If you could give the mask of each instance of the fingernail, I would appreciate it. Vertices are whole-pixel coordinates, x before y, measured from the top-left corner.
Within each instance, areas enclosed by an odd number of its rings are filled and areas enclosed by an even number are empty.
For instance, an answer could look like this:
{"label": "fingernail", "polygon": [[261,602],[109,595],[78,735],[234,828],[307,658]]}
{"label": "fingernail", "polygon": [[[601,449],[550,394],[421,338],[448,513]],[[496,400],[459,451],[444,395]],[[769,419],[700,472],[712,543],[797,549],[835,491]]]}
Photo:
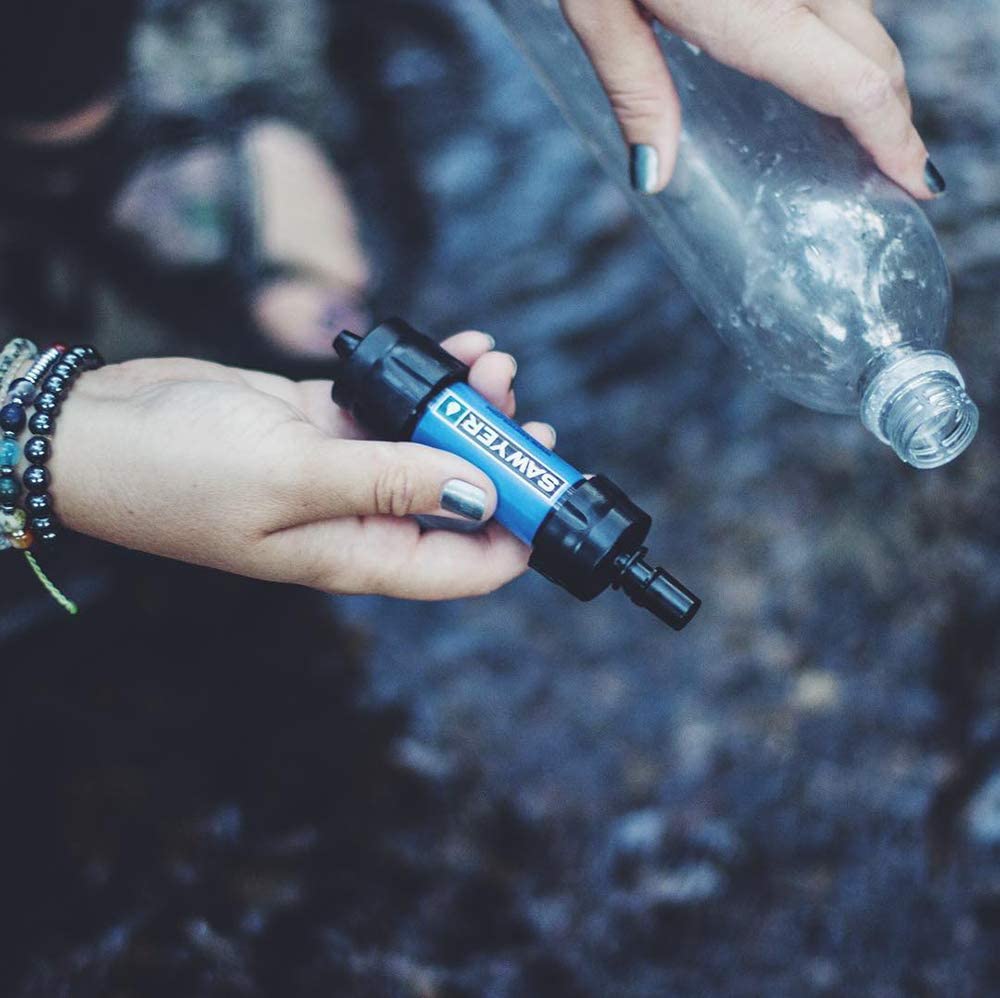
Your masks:
{"label": "fingernail", "polygon": [[510,358],[512,366],[511,382],[512,384],[517,374],[518,368],[518,364],[516,359],[512,355]]}
{"label": "fingernail", "polygon": [[550,449],[554,448],[558,438],[557,431],[551,424],[545,423],[541,425],[543,425],[546,427],[551,435],[551,442],[549,445]]}
{"label": "fingernail", "polygon": [[480,488],[461,480],[453,479],[446,482],[442,490],[441,499],[441,507],[448,512],[456,514],[468,520],[480,521],[484,518],[486,506],[486,493]]}
{"label": "fingernail", "polygon": [[947,185],[943,176],[929,158],[926,162],[924,174],[926,184],[928,188],[933,194],[938,195],[942,194],[947,190]]}
{"label": "fingernail", "polygon": [[632,188],[642,193],[650,194],[655,192],[658,180],[659,170],[659,162],[657,149],[653,145],[643,144],[632,144],[630,148],[630,179]]}
{"label": "fingernail", "polygon": [[488,334],[483,334],[485,335],[489,345],[489,349],[492,350],[496,347],[496,340],[492,335]]}

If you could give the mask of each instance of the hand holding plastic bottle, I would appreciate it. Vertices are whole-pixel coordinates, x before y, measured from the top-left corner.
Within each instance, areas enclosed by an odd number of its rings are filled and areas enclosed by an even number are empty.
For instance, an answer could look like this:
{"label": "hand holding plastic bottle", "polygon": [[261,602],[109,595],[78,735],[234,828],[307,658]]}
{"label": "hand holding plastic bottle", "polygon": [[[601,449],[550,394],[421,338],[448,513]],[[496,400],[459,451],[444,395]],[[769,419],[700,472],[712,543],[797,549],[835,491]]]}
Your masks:
{"label": "hand holding plastic bottle", "polygon": [[[625,187],[629,166],[620,132],[632,143],[630,204],[647,220],[675,274],[748,370],[782,395],[817,411],[859,415],[864,426],[911,466],[928,470],[950,462],[967,448],[978,428],[978,413],[957,363],[943,350],[950,312],[950,286],[943,252],[925,213],[901,185],[921,198],[944,189],[912,125],[898,52],[861,0],[703,0],[583,0],[526,0],[489,0],[566,116],[615,181]],[[658,171],[652,142],[668,152]],[[648,16],[656,14],[668,30],[654,32]],[[678,94],[683,107],[683,133],[679,132]]]}
{"label": "hand holding plastic bottle", "polygon": [[645,193],[657,193],[669,183],[676,162],[681,124],[681,103],[653,31],[653,20],[731,67],[771,83],[820,113],[840,119],[886,175],[918,199],[929,199],[943,192],[945,185],[911,119],[911,105],[901,53],[873,13],[873,0],[641,0],[560,0],[565,14],[594,64],[631,151],[632,186]]}

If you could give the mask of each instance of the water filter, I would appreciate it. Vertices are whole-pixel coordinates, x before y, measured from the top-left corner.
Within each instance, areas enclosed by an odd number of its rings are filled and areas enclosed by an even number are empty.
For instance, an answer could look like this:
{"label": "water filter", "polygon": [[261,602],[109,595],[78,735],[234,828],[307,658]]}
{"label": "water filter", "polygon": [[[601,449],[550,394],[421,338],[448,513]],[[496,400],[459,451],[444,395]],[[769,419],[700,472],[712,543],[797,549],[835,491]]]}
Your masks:
{"label": "water filter", "polygon": [[589,601],[608,588],[621,589],[635,602],[678,631],[687,625],[701,606],[697,597],[661,568],[648,564],[644,543],[652,521],[619,487],[602,475],[588,477],[533,438],[467,384],[469,368],[401,319],[388,319],[363,336],[343,330],[333,343],[338,356],[332,390],[333,400],[378,439],[410,441],[454,453],[480,468],[493,482],[497,493],[496,520],[532,548],[530,566],[582,601]]}
{"label": "water filter", "polygon": [[938,240],[919,204],[882,174],[840,123],[815,113],[773,87],[726,68],[695,47],[656,28],[684,109],[677,171],[664,193],[652,196],[630,190],[627,150],[605,95],[586,56],[554,0],[490,0],[571,123],[652,228],[672,268],[710,321],[737,353],[748,370],[778,393],[816,410],[859,416],[865,426],[912,467],[933,468],[951,461],[969,445],[978,427],[978,413],[955,361],[942,349],[950,316],[950,280]]}

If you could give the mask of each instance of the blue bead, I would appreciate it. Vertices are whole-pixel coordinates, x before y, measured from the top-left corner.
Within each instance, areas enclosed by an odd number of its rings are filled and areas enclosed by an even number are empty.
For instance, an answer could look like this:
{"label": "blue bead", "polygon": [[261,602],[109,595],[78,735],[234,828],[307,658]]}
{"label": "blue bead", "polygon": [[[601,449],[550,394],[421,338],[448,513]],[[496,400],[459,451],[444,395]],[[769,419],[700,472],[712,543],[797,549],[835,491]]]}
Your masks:
{"label": "blue bead", "polygon": [[0,501],[13,501],[17,499],[20,494],[21,489],[20,484],[17,479],[11,476],[2,476],[0,479]]}
{"label": "blue bead", "polygon": [[24,406],[18,403],[12,402],[0,408],[0,430],[7,432],[19,433],[25,425],[26,417]]}
{"label": "blue bead", "polygon": [[13,439],[5,438],[0,441],[0,466],[4,466],[15,467],[20,459],[21,449],[17,441]]}

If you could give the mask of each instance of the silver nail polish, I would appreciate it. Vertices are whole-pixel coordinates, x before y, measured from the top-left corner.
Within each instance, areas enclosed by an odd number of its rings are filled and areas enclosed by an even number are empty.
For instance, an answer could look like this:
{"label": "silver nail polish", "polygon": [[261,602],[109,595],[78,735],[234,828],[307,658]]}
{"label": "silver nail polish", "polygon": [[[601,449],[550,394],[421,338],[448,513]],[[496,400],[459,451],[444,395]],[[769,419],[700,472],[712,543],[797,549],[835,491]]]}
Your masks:
{"label": "silver nail polish", "polygon": [[441,499],[441,508],[469,520],[480,521],[484,518],[486,506],[486,494],[482,489],[469,483],[457,479],[453,479],[446,482],[442,490]]}
{"label": "silver nail polish", "polygon": [[635,144],[630,147],[630,178],[633,189],[646,194],[655,193],[659,176],[659,166],[658,151],[654,146],[646,144]]}

